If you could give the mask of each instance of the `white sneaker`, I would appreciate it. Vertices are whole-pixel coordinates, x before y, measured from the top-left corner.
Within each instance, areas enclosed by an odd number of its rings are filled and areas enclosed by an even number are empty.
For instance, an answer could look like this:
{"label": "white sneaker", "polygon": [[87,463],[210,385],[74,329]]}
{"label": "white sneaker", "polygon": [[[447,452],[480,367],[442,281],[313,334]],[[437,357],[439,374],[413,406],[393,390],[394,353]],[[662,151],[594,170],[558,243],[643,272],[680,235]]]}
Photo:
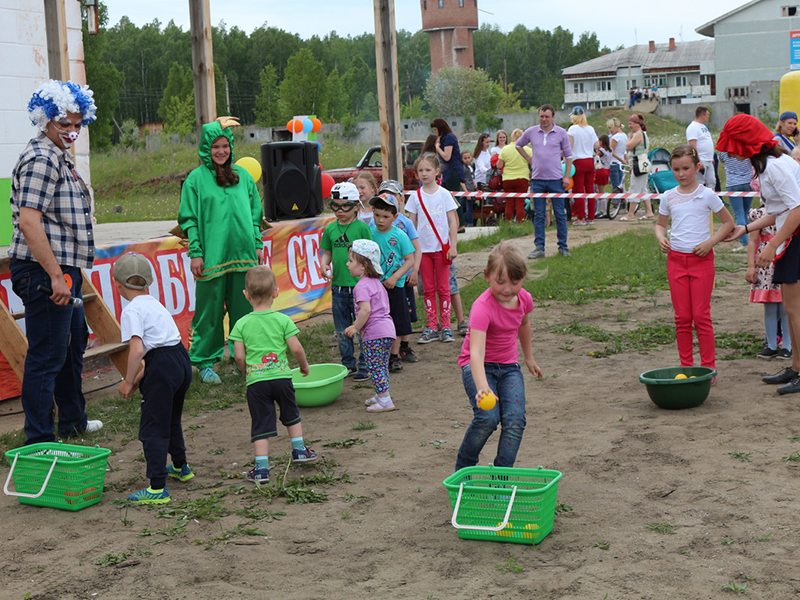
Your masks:
{"label": "white sneaker", "polygon": [[387,412],[396,410],[396,408],[392,401],[391,396],[386,396],[384,397],[377,397],[377,401],[373,404],[367,407],[367,412]]}
{"label": "white sneaker", "polygon": [[366,400],[365,401],[365,405],[367,406],[371,406],[375,404],[379,401],[377,395],[374,395]]}
{"label": "white sneaker", "polygon": [[98,431],[103,428],[103,422],[99,420],[88,420],[85,430],[86,433],[90,433]]}

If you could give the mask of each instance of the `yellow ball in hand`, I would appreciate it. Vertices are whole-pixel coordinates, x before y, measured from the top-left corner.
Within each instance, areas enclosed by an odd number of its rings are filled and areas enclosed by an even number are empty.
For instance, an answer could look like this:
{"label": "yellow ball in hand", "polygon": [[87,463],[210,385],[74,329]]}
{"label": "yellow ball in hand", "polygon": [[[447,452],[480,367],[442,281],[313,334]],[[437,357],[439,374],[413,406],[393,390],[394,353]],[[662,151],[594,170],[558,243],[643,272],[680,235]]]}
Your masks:
{"label": "yellow ball in hand", "polygon": [[673,378],[676,379],[686,379],[687,377],[687,375],[680,373]]}
{"label": "yellow ball in hand", "polygon": [[492,410],[495,406],[497,401],[497,397],[491,392],[482,394],[478,399],[477,402],[478,407],[483,410]]}

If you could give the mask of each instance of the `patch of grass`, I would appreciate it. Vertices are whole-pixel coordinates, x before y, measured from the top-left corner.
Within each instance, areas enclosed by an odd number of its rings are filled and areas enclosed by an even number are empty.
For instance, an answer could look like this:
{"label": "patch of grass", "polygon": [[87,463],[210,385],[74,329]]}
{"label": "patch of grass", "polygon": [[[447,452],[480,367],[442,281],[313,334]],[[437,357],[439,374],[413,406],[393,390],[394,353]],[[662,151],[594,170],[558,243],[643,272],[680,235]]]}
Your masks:
{"label": "patch of grass", "polygon": [[366,443],[365,440],[358,438],[349,438],[339,441],[334,441],[323,445],[323,447],[328,448],[348,448],[352,447],[356,445],[361,445]]}
{"label": "patch of grass", "polygon": [[760,536],[755,539],[759,542],[771,542],[772,540],[772,532],[771,532],[761,536]]}
{"label": "patch of grass", "polygon": [[800,462],[800,452],[796,451],[785,457],[782,457],[782,461],[783,460],[787,462]]}
{"label": "patch of grass", "polygon": [[573,508],[571,505],[564,503],[557,503],[555,508],[554,515],[558,515],[565,512],[573,512]]}
{"label": "patch of grass", "polygon": [[738,459],[744,462],[750,462],[752,453],[750,452],[744,452],[736,450],[726,453],[733,458]]}
{"label": "patch of grass", "polygon": [[610,549],[610,544],[606,542],[598,541],[592,545],[592,548],[596,548],[604,550],[606,550]]}
{"label": "patch of grass", "polygon": [[721,588],[724,591],[745,594],[747,593],[747,583],[738,584],[734,581],[731,581],[730,583],[722,585]]}
{"label": "patch of grass", "polygon": [[533,224],[529,221],[520,224],[507,222],[503,220],[498,222],[497,229],[488,235],[484,235],[471,239],[457,242],[457,249],[459,254],[487,249],[498,244],[504,240],[509,239],[527,236],[533,234]]}
{"label": "patch of grass", "polygon": [[756,356],[761,349],[763,342],[763,337],[753,334],[742,332],[715,332],[716,345],[717,349],[729,349],[734,351],[726,354],[721,358],[724,360],[732,360],[744,358],[752,358]]}
{"label": "patch of grass", "polygon": [[553,328],[553,332],[564,335],[577,335],[606,345],[603,350],[590,352],[589,355],[598,358],[629,351],[643,352],[654,349],[660,346],[673,344],[675,340],[674,325],[642,323],[635,329],[627,332],[615,333],[609,332],[593,325],[587,325],[576,320],[566,326]]}
{"label": "patch of grass", "polygon": [[734,543],[734,539],[733,538],[725,537],[720,540],[721,545],[725,546],[729,546],[733,544]]}
{"label": "patch of grass", "polygon": [[110,553],[106,554],[95,562],[96,565],[103,567],[113,566],[123,562],[129,558],[132,552],[128,551],[117,554]]}
{"label": "patch of grass", "polygon": [[351,428],[355,431],[364,431],[373,429],[377,427],[375,423],[371,421],[361,421]]}
{"label": "patch of grass", "polygon": [[518,560],[515,558],[509,558],[507,563],[496,565],[496,570],[502,573],[521,573],[525,570],[518,564]]}
{"label": "patch of grass", "polygon": [[258,522],[263,521],[267,523],[280,520],[285,514],[285,512],[274,512],[256,505],[252,505],[235,511],[236,515],[241,516],[253,522]]}
{"label": "patch of grass", "polygon": [[[332,321],[330,322],[321,322],[309,327],[303,328],[298,335],[298,339],[302,344],[308,360],[309,364],[318,364],[334,362],[339,362],[338,346],[335,342],[334,326]],[[297,366],[292,356],[291,358],[293,368]]]}
{"label": "patch of grass", "polygon": [[677,526],[672,524],[668,522],[651,522],[644,525],[645,529],[663,534],[673,535],[677,533]]}

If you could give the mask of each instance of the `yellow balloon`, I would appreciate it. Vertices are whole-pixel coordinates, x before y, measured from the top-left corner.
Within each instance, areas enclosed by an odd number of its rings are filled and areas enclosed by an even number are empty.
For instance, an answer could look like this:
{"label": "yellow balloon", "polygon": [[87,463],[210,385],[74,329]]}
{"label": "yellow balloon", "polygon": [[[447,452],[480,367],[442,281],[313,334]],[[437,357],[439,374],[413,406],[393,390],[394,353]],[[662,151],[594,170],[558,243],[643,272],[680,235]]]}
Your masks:
{"label": "yellow balloon", "polygon": [[688,376],[682,373],[680,373],[673,378],[675,379],[686,379],[687,377]]}
{"label": "yellow balloon", "polygon": [[257,183],[260,179],[262,174],[262,168],[259,162],[255,158],[249,157],[243,157],[236,161],[236,165],[246,170]]}

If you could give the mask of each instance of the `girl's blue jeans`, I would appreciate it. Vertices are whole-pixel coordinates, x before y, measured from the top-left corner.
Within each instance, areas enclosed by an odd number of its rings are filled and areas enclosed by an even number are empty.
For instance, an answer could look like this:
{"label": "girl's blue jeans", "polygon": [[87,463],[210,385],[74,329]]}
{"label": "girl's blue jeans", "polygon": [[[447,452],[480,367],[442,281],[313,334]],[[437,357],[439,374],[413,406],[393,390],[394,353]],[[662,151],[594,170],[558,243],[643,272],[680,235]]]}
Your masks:
{"label": "girl's blue jeans", "polygon": [[485,411],[477,407],[475,398],[477,391],[469,365],[462,367],[462,378],[465,390],[474,414],[473,420],[466,432],[457,456],[456,470],[478,464],[480,452],[498,425],[502,425],[496,456],[493,461],[494,466],[513,467],[519,449],[526,424],[524,380],[519,364],[485,363],[486,376],[490,388],[499,399],[493,410]]}

